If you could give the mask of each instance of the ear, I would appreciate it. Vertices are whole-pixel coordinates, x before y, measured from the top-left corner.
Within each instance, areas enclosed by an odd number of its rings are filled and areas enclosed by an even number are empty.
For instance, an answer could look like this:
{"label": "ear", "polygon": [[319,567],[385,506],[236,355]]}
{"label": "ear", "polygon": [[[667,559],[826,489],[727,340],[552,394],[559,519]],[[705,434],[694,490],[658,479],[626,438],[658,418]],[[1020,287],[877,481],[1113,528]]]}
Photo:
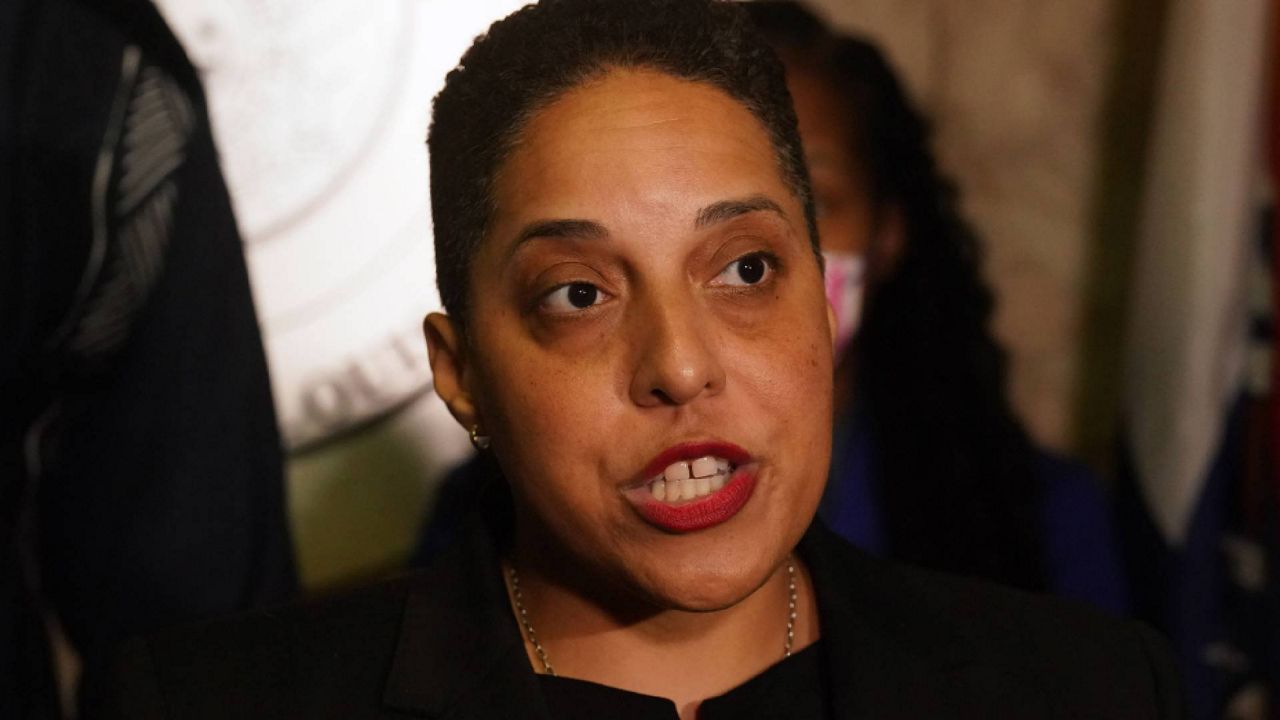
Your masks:
{"label": "ear", "polygon": [[435,391],[442,399],[457,422],[465,429],[469,430],[480,422],[476,401],[469,386],[468,360],[464,338],[452,319],[441,313],[429,313],[423,323]]}

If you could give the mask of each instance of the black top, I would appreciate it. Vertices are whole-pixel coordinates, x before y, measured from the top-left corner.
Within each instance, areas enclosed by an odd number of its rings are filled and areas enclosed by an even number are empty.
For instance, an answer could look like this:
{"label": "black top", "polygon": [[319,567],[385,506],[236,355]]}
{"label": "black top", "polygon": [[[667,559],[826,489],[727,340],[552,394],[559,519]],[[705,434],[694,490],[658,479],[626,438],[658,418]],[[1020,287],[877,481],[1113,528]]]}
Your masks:
{"label": "black top", "polygon": [[[493,532],[475,523],[424,572],[325,601],[187,629],[132,643],[116,668],[117,714],[129,718],[336,718],[357,719],[421,717],[456,720],[515,717],[552,720],[543,685],[531,667],[505,592]],[[905,567],[865,555],[815,522],[797,549],[814,581],[823,648],[820,653],[832,718],[1113,718],[1183,718],[1175,673],[1166,645],[1145,626],[1113,619],[1073,603]]]}
{"label": "black top", "polygon": [[[774,720],[818,720],[830,717],[820,641],[781,661],[724,694],[704,701],[699,705],[698,720],[752,720],[756,718]],[[627,691],[588,681],[540,674],[539,679],[550,717],[556,720],[597,720],[602,717],[617,720],[678,720],[677,708],[671,700]]]}

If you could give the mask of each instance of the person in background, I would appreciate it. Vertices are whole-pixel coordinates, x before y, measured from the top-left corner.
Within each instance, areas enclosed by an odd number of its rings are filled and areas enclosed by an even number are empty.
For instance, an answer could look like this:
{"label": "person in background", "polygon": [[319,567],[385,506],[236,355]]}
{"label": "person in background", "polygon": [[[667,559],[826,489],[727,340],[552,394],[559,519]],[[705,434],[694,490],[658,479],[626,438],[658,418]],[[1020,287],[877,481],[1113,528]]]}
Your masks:
{"label": "person in background", "polygon": [[98,717],[104,665],[122,639],[173,623],[223,614],[284,600],[295,591],[292,549],[285,518],[280,446],[268,377],[237,228],[217,160],[199,77],[150,1],[29,0],[0,4],[0,112],[5,168],[0,197],[0,591],[0,718],[58,718],[44,618],[53,618],[82,662],[80,717]]}
{"label": "person in background", "polygon": [[837,418],[832,468],[820,513],[835,531],[864,548],[919,565],[981,577],[1088,601],[1116,613],[1127,611],[1128,595],[1105,495],[1091,472],[1033,445],[1006,399],[1006,356],[989,329],[994,297],[981,276],[981,242],[959,213],[956,190],[940,173],[930,147],[927,121],[913,105],[884,56],[871,43],[834,32],[802,5],[784,0],[742,3],[784,61],[813,180],[829,295],[838,319]]}

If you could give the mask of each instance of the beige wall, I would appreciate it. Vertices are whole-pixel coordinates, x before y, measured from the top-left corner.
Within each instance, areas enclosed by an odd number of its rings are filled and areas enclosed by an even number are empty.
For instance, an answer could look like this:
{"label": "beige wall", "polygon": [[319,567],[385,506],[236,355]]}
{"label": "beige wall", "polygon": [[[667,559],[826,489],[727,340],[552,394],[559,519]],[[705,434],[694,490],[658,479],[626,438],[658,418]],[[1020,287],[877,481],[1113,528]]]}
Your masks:
{"label": "beige wall", "polygon": [[986,274],[1000,299],[994,329],[1011,353],[1013,402],[1035,437],[1048,446],[1067,450],[1071,441],[1071,411],[1078,385],[1078,346],[1093,197],[1090,191],[1097,158],[1097,125],[1113,38],[1111,0],[814,0],[815,5],[841,26],[873,37],[886,49],[916,97],[935,122],[936,148],[942,166],[961,185],[964,210],[987,243]]}

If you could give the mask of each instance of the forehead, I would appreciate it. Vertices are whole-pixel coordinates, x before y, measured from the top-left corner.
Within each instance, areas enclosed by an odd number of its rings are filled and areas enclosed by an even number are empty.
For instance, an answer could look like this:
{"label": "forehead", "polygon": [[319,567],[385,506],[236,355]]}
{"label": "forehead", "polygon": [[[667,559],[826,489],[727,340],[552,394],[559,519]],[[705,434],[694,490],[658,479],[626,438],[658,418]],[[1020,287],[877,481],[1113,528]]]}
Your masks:
{"label": "forehead", "polygon": [[593,217],[607,207],[615,211],[682,212],[727,198],[765,193],[781,201],[790,197],[768,135],[760,121],[740,103],[716,87],[646,70],[612,70],[602,77],[569,91],[531,117],[498,175],[495,191],[495,227],[530,214],[567,217]]}

